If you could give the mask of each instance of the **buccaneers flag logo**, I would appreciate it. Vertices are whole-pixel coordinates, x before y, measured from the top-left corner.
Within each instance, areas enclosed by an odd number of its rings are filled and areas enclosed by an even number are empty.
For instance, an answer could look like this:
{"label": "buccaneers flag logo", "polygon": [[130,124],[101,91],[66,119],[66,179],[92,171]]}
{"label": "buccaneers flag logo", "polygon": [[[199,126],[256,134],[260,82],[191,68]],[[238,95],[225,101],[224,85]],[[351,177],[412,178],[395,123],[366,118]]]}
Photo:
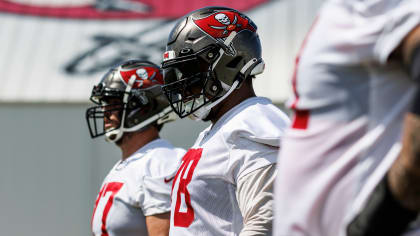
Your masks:
{"label": "buccaneers flag logo", "polygon": [[120,72],[121,77],[125,83],[126,84],[128,84],[129,79],[130,81],[131,76],[135,75],[136,77],[135,84],[134,82],[133,88],[145,88],[149,87],[153,85],[159,84],[163,85],[163,79],[157,68],[149,67],[143,67],[139,69],[130,69],[124,70],[123,68]]}
{"label": "buccaneers flag logo", "polygon": [[202,30],[211,36],[216,39],[222,39],[228,37],[230,33],[234,31],[238,33],[243,30],[248,30],[256,32],[256,27],[251,20],[237,12],[231,11],[222,11],[220,12],[214,13],[204,18],[198,19],[193,19],[194,23]]}

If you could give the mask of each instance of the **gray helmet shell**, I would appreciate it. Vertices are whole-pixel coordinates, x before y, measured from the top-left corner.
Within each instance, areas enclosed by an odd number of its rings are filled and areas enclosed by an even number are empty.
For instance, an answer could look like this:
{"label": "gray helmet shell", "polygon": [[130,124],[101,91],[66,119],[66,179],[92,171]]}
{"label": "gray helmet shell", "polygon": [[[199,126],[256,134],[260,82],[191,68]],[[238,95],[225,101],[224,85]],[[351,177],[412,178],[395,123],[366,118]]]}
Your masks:
{"label": "gray helmet shell", "polygon": [[[183,55],[187,51],[194,53],[212,45],[224,51],[218,55],[209,55],[207,54],[199,55],[202,59],[210,63],[214,63],[216,56],[220,57],[212,70],[219,81],[226,85],[231,86],[239,73],[243,78],[247,78],[251,75],[255,75],[264,72],[262,70],[251,72],[258,64],[263,64],[261,44],[257,31],[257,26],[246,16],[238,11],[230,8],[220,7],[207,7],[195,11],[186,16],[178,22],[169,35],[167,46],[167,51],[173,51],[175,54],[175,58]],[[230,40],[228,38],[233,32],[236,35]],[[221,20],[220,16],[224,17],[225,21]],[[248,63],[253,63],[244,68]]]}
{"label": "gray helmet shell", "polygon": [[[172,30],[169,36],[166,51],[164,54],[162,66],[164,70],[178,67],[184,62],[191,60],[196,60],[196,63],[191,65],[191,70],[197,70],[192,66],[200,68],[202,73],[207,73],[201,77],[208,79],[209,77],[213,78],[203,83],[204,94],[220,98],[230,92],[231,87],[235,84],[235,88],[239,87],[243,80],[254,76],[263,72],[265,66],[261,55],[262,49],[256,26],[247,16],[234,9],[222,7],[207,7],[194,11],[187,15],[178,22]],[[183,76],[166,76],[166,72],[164,77],[167,94],[172,106],[175,107],[173,103],[173,91],[171,92],[167,84],[182,83],[187,82]],[[197,107],[186,112],[181,113],[176,111],[181,118],[195,111],[200,108]],[[210,99],[199,104],[202,106],[208,103],[220,102],[220,99]],[[200,66],[203,64],[207,66]]]}

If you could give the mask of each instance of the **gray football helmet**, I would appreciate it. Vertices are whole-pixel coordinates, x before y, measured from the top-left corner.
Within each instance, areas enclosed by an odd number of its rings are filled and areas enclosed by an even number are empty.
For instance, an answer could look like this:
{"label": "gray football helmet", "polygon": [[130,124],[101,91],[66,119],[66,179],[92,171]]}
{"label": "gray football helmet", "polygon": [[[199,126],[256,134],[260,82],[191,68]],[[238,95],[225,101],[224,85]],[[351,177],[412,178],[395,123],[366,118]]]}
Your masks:
{"label": "gray football helmet", "polygon": [[165,85],[163,89],[174,111],[182,118],[188,116],[194,119],[205,119],[212,108],[224,99],[246,79],[254,76],[263,72],[265,65],[261,56],[261,45],[256,26],[248,17],[234,9],[222,7],[207,7],[195,11],[187,15],[176,24],[169,36],[166,51],[163,56],[162,69],[163,67]]}
{"label": "gray football helmet", "polygon": [[[98,84],[94,86],[90,98],[97,106],[88,108],[86,112],[86,118],[92,139],[105,134],[107,141],[114,142],[120,140],[124,133],[137,131],[149,125],[154,124],[159,125],[174,119],[174,114],[165,96],[162,91],[163,79],[160,69],[157,65],[146,61],[134,60],[129,60],[109,70]],[[119,119],[119,127],[106,128],[104,120],[112,112],[117,112]]]}

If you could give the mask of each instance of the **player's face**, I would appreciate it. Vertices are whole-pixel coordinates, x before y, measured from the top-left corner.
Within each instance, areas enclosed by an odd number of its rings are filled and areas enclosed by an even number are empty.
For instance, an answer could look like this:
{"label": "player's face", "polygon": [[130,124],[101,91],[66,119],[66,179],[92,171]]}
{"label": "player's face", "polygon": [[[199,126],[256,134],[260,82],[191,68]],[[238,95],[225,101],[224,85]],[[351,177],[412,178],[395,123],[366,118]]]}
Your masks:
{"label": "player's face", "polygon": [[213,99],[216,96],[206,93],[205,87],[209,80],[209,64],[200,59],[195,58],[193,59],[173,63],[164,69],[165,86],[163,89],[175,112],[182,118],[187,116],[198,110],[201,107],[208,103],[209,100]]}
{"label": "player's face", "polygon": [[121,108],[122,104],[121,100],[117,98],[110,98],[103,101],[103,102],[107,104],[104,108],[104,125],[105,131],[118,128],[120,125],[121,120],[120,119],[121,114],[120,113]]}

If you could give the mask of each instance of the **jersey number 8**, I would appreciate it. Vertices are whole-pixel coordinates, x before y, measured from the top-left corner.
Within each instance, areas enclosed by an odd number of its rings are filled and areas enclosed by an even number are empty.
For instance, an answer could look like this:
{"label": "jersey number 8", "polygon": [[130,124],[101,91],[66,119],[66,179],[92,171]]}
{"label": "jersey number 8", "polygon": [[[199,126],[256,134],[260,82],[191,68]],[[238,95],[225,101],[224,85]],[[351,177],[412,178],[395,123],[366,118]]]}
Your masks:
{"label": "jersey number 8", "polygon": [[[174,215],[174,226],[183,227],[189,227],[194,219],[194,210],[191,204],[191,199],[190,194],[187,188],[188,184],[190,183],[195,169],[201,157],[202,153],[202,149],[189,149],[187,153],[184,156],[180,167],[178,170],[173,183],[172,191],[176,182],[179,182],[178,186]],[[183,206],[187,206],[181,209],[181,201]]]}

